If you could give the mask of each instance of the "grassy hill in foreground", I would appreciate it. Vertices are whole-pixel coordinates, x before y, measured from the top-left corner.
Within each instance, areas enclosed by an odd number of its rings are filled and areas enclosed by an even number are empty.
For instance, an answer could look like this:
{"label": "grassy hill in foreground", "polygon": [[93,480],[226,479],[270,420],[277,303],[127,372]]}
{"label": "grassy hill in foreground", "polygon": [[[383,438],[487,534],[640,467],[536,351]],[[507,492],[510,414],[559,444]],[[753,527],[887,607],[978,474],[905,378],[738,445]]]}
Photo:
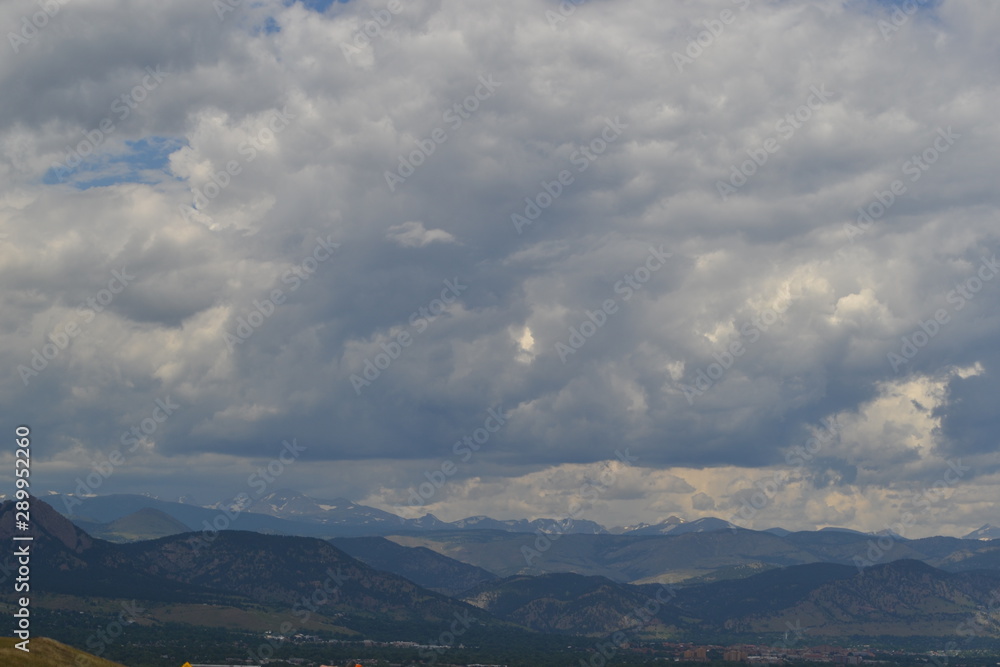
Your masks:
{"label": "grassy hill in foreground", "polygon": [[19,640],[14,638],[2,637],[0,641],[0,665],[17,665],[21,667],[65,667],[78,664],[90,667],[124,667],[119,663],[115,663],[92,655],[47,638],[32,638],[29,644],[30,652],[26,653],[14,647]]}

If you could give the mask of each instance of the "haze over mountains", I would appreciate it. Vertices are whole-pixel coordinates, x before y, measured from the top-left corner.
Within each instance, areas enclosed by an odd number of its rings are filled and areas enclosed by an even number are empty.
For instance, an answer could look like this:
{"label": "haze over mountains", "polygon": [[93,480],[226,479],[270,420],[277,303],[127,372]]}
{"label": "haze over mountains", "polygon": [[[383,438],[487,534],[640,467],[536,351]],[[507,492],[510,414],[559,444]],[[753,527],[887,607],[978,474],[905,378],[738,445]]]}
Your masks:
{"label": "haze over mountains", "polygon": [[385,535],[400,531],[473,530],[497,530],[511,532],[660,535],[707,531],[734,527],[729,522],[714,518],[703,518],[688,522],[673,515],[655,525],[643,523],[631,526],[607,528],[586,519],[562,520],[548,518],[509,520],[499,520],[484,516],[474,516],[446,523],[429,514],[415,519],[407,519],[379,509],[365,506],[343,498],[328,500],[316,499],[290,490],[278,490],[251,502],[226,502],[204,507],[185,502],[171,502],[149,496],[126,494],[99,496],[78,496],[71,494],[51,494],[45,498],[62,513],[89,529],[102,530],[99,525],[121,519],[141,509],[158,510],[193,530],[202,528],[202,521],[212,521],[222,512],[242,529],[315,536],[348,536]]}
{"label": "haze over mountains", "polygon": [[[655,524],[641,523],[626,526],[606,527],[586,519],[560,520],[551,518],[499,520],[484,516],[474,516],[447,523],[430,514],[412,520],[342,498],[323,500],[285,489],[272,492],[252,502],[248,499],[206,506],[194,505],[190,498],[181,498],[175,502],[144,495],[120,494],[101,496],[82,496],[52,493],[45,497],[56,509],[93,534],[115,541],[156,537],[204,528],[204,522],[220,521],[219,513],[226,515],[229,528],[318,537],[335,537],[389,535],[399,532],[457,530],[494,530],[519,533],[645,535],[676,535],[738,528],[733,524],[720,518],[706,517],[688,521],[673,515]],[[965,535],[963,539],[987,540],[1000,539],[1000,527],[987,524]],[[141,510],[148,511],[124,524],[109,525]],[[779,536],[789,535],[790,531],[776,527],[763,531]],[[823,532],[850,532],[868,534],[841,527],[826,527]]]}
{"label": "haze over mountains", "polygon": [[[78,524],[100,531],[108,528],[102,525],[122,519],[141,510],[156,510],[173,519],[158,527],[153,517],[163,517],[154,512],[145,512],[131,521],[137,526],[141,523],[152,533],[165,530],[200,529],[202,521],[215,517],[221,511],[247,525],[246,529],[303,534],[333,532],[339,535],[381,535],[414,530],[497,530],[509,532],[578,533],[586,534],[673,535],[738,528],[733,524],[717,517],[705,517],[689,521],[672,515],[655,524],[641,523],[624,526],[605,527],[593,521],[582,519],[517,519],[499,520],[484,516],[473,516],[447,523],[430,514],[412,520],[343,498],[329,500],[317,499],[285,488],[268,494],[252,502],[222,502],[204,506],[196,504],[189,495],[172,502],[148,495],[122,494],[80,496],[50,492],[45,498],[55,508]],[[1000,538],[1000,527],[986,524],[962,537],[966,539],[988,540]],[[869,535],[846,527],[830,526],[818,530],[825,532],[848,532]],[[792,532],[775,526],[763,531],[784,537]],[[7,498],[0,494],[0,501]]]}

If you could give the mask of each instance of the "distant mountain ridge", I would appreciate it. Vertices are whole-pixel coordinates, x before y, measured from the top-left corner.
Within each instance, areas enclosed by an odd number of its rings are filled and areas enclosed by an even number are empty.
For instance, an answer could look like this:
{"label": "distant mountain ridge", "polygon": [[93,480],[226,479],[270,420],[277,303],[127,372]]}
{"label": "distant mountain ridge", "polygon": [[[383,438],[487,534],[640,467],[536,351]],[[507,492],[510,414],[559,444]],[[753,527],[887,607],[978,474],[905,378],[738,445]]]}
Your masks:
{"label": "distant mountain ridge", "polygon": [[287,490],[279,490],[266,495],[255,501],[245,508],[247,512],[272,516],[277,518],[323,524],[353,526],[361,524],[375,526],[384,525],[396,530],[400,529],[401,519],[397,515],[355,503],[345,498],[326,500],[312,498],[303,494]]}
{"label": "distant mountain ridge", "polygon": [[[206,506],[194,505],[190,497],[180,497],[176,502],[161,500],[148,495],[118,494],[102,496],[78,496],[52,493],[44,498],[70,519],[100,532],[96,525],[110,522],[146,508],[159,510],[192,530],[200,530],[221,512],[239,515],[231,521],[231,528],[269,533],[322,537],[384,536],[409,531],[494,530],[516,533],[646,535],[679,535],[693,532],[734,531],[738,526],[717,517],[705,517],[688,521],[675,515],[654,524],[643,523],[607,528],[593,521],[580,519],[570,521],[547,518],[498,520],[481,514],[446,523],[431,514],[409,519],[344,498],[318,499],[287,489],[280,489],[233,508],[229,502]],[[962,538],[982,540],[1000,539],[1000,528],[987,524]],[[819,531],[873,535],[846,528],[826,527]],[[790,531],[775,527],[767,531],[779,536],[787,535]]]}
{"label": "distant mountain ridge", "polygon": [[452,522],[444,522],[430,514],[414,519],[407,519],[385,511],[359,504],[345,498],[317,499],[289,490],[278,490],[241,505],[222,503],[203,507],[184,502],[171,502],[143,495],[124,494],[82,497],[54,494],[45,498],[72,520],[92,531],[106,533],[110,529],[101,526],[143,509],[155,509],[173,518],[191,530],[203,529],[205,521],[210,525],[220,511],[232,516],[229,527],[260,532],[322,537],[384,536],[403,531],[476,530],[496,530],[515,533],[576,534],[622,534],[655,535],[678,534],[736,528],[728,522],[710,517],[689,521],[673,516],[656,525],[642,524],[609,530],[594,521],[579,519],[570,521],[546,518],[498,520],[485,516],[472,516]]}
{"label": "distant mountain ridge", "polygon": [[743,578],[774,568],[823,562],[856,567],[907,559],[918,560],[949,572],[981,570],[1000,571],[1000,542],[940,537],[910,540],[845,531],[802,531],[780,535],[764,531],[718,530],[661,535],[596,535],[568,534],[545,542],[541,536],[489,531],[446,531],[392,534],[388,539],[407,547],[425,547],[442,555],[484,569],[502,577],[568,572],[588,576],[602,576],[619,583],[691,583]]}
{"label": "distant mountain ridge", "polygon": [[[240,531],[189,533],[118,545],[88,535],[41,500],[32,499],[33,592],[93,598],[139,599],[144,608],[175,604],[259,612],[279,611],[299,618],[307,608],[345,633],[426,639],[459,622],[485,632],[533,632],[602,636],[631,627],[637,636],[682,639],[695,637],[779,635],[792,625],[815,638],[955,637],[969,618],[977,618],[977,637],[1000,638],[1000,619],[990,611],[1000,600],[1000,564],[984,569],[1000,551],[1000,544],[951,538],[898,542],[900,551],[863,568],[851,560],[859,552],[877,561],[874,537],[838,531],[797,532],[783,537],[764,532],[729,530],[673,535],[566,534],[544,544],[538,534],[459,530],[442,533],[412,533],[389,540],[377,537],[326,540]],[[510,554],[526,561],[521,547],[530,542],[536,548],[535,563],[553,567],[581,566],[605,571],[619,578],[563,571],[520,573],[502,578],[427,549],[411,548],[399,542],[446,538],[435,546],[463,555],[491,556],[510,567]],[[737,577],[675,585],[642,582],[664,567],[698,569],[712,572],[727,567],[741,571]],[[14,504],[8,501],[0,505],[0,540],[10,540],[14,532]],[[959,569],[951,572],[904,556],[916,552]],[[414,582],[413,578],[453,590],[451,598]],[[337,543],[382,566],[376,568],[338,548]],[[0,601],[10,601],[10,591],[0,593]],[[385,570],[406,570],[408,577]],[[475,585],[457,593],[469,581]],[[472,551],[458,547],[479,545]]]}
{"label": "distant mountain ridge", "polygon": [[218,503],[209,507],[161,500],[147,496],[128,494],[81,497],[57,494],[47,496],[46,500],[62,511],[70,519],[89,530],[106,533],[107,527],[101,526],[143,509],[155,509],[173,518],[191,530],[200,530],[216,521],[220,513],[228,516],[227,527],[266,533],[321,537],[325,538],[340,537],[383,536],[402,531],[422,531],[463,529],[478,530],[485,528],[510,532],[577,533],[597,534],[608,532],[593,521],[580,520],[569,522],[552,519],[518,520],[497,520],[482,516],[470,517],[454,522],[444,522],[430,514],[414,519],[408,519],[342,498],[327,500],[312,498],[298,492],[279,490],[245,504]]}
{"label": "distant mountain ridge", "polygon": [[[80,498],[52,495],[47,500],[68,506],[75,512],[69,518],[90,535],[118,542],[162,537],[207,527],[326,539],[385,537],[393,544],[360,541],[355,546],[341,545],[375,567],[404,576],[432,590],[453,595],[482,582],[483,572],[496,577],[566,572],[603,577],[622,583],[702,583],[747,577],[775,568],[818,561],[852,565],[859,561],[878,563],[910,558],[950,571],[1000,569],[1000,541],[990,541],[986,525],[967,540],[944,537],[908,540],[896,535],[877,535],[832,528],[815,531],[754,531],[737,528],[720,519],[709,518],[687,521],[673,515],[654,525],[641,524],[605,531],[597,524],[579,521],[569,524],[545,519],[500,521],[478,516],[446,524],[431,515],[409,520],[344,499],[321,500],[282,490],[241,506],[208,508],[132,495]],[[536,544],[549,543],[537,558],[529,557]]]}
{"label": "distant mountain ridge", "polygon": [[638,535],[679,535],[694,532],[709,532],[719,530],[734,530],[738,527],[727,521],[712,517],[707,517],[689,521],[671,515],[664,521],[654,525],[646,524],[640,524],[633,526],[612,528],[609,532],[613,534]]}
{"label": "distant mountain ridge", "polygon": [[1000,539],[1000,527],[990,524],[986,524],[976,530],[971,532],[963,537],[963,539],[988,540]]}
{"label": "distant mountain ridge", "polygon": [[571,521],[550,519],[518,520],[498,520],[485,516],[474,516],[448,523],[442,522],[438,529],[499,530],[509,532],[529,533],[540,532],[548,534],[568,533],[599,534],[608,532],[605,528],[593,521],[577,519]]}

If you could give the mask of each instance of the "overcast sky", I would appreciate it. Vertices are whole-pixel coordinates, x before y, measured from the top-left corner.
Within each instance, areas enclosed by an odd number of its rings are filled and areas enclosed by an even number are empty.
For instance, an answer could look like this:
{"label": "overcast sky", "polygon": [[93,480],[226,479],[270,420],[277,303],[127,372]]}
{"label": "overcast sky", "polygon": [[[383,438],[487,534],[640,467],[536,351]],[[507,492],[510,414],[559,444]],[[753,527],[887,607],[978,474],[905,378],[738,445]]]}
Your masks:
{"label": "overcast sky", "polygon": [[1,407],[7,429],[24,422],[34,429],[34,491],[83,492],[192,495],[203,504],[255,491],[247,476],[286,452],[269,491],[288,487],[322,498],[342,497],[408,515],[585,518],[612,525],[717,515],[749,527],[884,529],[914,515],[904,535],[963,534],[995,518],[1000,488],[1000,346],[1000,188],[1000,41],[1000,5],[990,0],[928,2],[716,0],[577,0],[283,2],[279,0],[75,0],[65,3],[16,1],[0,3],[0,281]]}

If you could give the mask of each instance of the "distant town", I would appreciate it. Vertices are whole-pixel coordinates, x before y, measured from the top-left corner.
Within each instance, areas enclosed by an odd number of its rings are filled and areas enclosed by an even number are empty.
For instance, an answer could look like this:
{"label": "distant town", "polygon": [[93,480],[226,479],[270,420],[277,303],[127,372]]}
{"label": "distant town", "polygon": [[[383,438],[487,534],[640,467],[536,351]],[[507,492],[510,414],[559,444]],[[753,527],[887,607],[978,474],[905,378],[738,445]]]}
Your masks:
{"label": "distant town", "polygon": [[[798,664],[873,665],[929,665],[935,667],[959,667],[1000,665],[1000,654],[983,652],[979,655],[968,655],[957,661],[954,651],[945,650],[916,653],[900,650],[876,650],[870,647],[845,647],[822,644],[804,646],[743,643],[732,645],[661,641],[647,641],[616,646],[613,653],[592,650],[593,656],[566,663],[568,667],[604,667],[615,664],[641,664],[653,662],[696,663]],[[279,659],[263,659],[257,665],[235,659],[222,664],[192,663],[183,667],[257,667],[287,665],[302,667],[421,667],[425,665],[437,667],[508,667],[508,664],[473,662],[464,663],[422,658],[408,662],[391,661],[381,658],[359,657],[322,662],[300,657],[287,657]],[[354,646],[366,652],[379,648],[412,650],[422,657],[452,649],[462,650],[469,648],[463,645],[452,647],[409,641],[347,641],[302,634],[287,637],[266,633],[262,637],[272,645],[308,646],[325,645],[344,647]]]}

